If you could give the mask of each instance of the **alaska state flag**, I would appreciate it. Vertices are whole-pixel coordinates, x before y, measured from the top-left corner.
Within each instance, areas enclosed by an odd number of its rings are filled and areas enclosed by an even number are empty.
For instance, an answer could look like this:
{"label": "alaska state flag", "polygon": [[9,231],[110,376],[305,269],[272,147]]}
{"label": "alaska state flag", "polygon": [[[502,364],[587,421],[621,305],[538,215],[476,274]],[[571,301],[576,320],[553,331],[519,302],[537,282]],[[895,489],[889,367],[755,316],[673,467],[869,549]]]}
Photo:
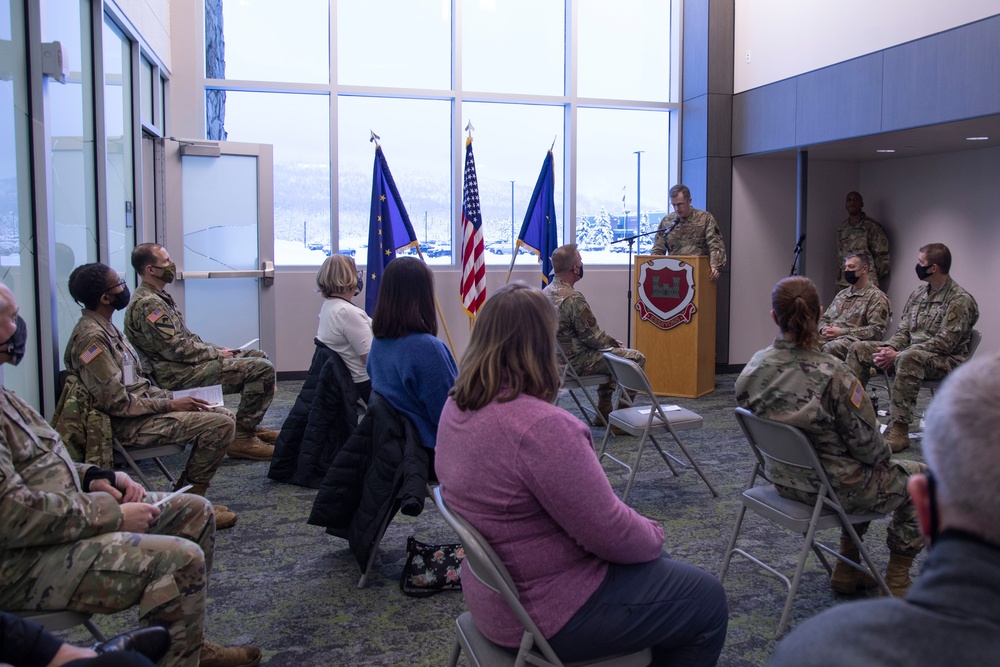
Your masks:
{"label": "alaska state flag", "polygon": [[541,263],[542,283],[543,288],[549,283],[552,276],[551,256],[558,244],[554,196],[554,157],[551,149],[547,154],[530,200],[515,249],[515,259],[518,249],[522,248],[538,256]]}
{"label": "alaska state flag", "polygon": [[381,147],[377,145],[375,155],[373,176],[367,263],[365,277],[366,288],[365,309],[369,316],[373,314],[377,300],[380,283],[385,268],[396,256],[397,252],[417,245],[416,236],[405,208],[392,177]]}

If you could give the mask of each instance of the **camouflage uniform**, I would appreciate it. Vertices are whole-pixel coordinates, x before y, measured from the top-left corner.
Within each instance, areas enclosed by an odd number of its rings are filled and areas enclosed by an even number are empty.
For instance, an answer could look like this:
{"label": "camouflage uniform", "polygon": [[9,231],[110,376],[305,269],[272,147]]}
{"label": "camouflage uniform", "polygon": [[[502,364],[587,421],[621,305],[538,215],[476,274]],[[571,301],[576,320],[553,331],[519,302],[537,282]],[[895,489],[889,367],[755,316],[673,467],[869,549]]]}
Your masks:
{"label": "camouflage uniform", "polygon": [[841,335],[824,343],[822,350],[842,360],[846,358],[852,344],[859,341],[879,341],[883,338],[887,324],[891,316],[891,307],[888,297],[870,281],[863,289],[857,290],[853,285],[839,292],[829,307],[823,314],[819,323],[820,330],[828,326],[835,326],[841,328]]}
{"label": "camouflage uniform", "polygon": [[260,423],[272,401],[275,388],[275,369],[263,352],[256,350],[233,350],[234,358],[223,358],[224,348],[204,341],[185,326],[183,315],[177,310],[173,297],[143,281],[135,291],[125,313],[124,330],[130,342],[140,353],[143,367],[158,386],[171,390],[176,390],[221,384],[225,393],[241,393],[241,398],[236,417],[237,432],[251,435]]}
{"label": "camouflage uniform", "polygon": [[[923,463],[890,458],[890,451],[879,432],[872,405],[859,381],[843,363],[819,351],[803,349],[791,342],[777,339],[772,346],[756,353],[740,375],[735,386],[737,403],[760,417],[799,427],[811,442],[838,497],[849,513],[894,512],[888,530],[887,543],[892,553],[911,557],[920,551],[923,543],[914,508],[907,491],[908,476],[927,470]],[[817,480],[805,481],[799,469],[769,463],[767,473],[782,496],[812,504],[817,496],[807,490],[816,486]]]}
{"label": "camouflage uniform", "polygon": [[[223,408],[205,412],[170,412],[171,393],[154,386],[142,376],[137,354],[122,334],[109,320],[85,309],[72,333],[63,359],[67,370],[78,378],[92,396],[94,407],[109,416],[114,434],[131,446],[194,442],[184,475],[189,482],[207,485],[220,465],[233,438],[235,426],[231,413]],[[126,377],[130,373],[135,377]]]}
{"label": "camouflage uniform", "polygon": [[876,287],[888,276],[890,269],[890,260],[888,240],[882,225],[862,212],[860,221],[856,224],[851,223],[850,218],[842,222],[838,229],[837,238],[837,265],[840,267],[836,284],[838,291],[850,286],[844,277],[844,263],[847,256],[853,253],[864,253],[868,255],[872,263],[870,279]]}
{"label": "camouflage uniform", "polygon": [[[95,613],[114,613],[138,604],[140,621],[145,625],[163,625],[172,635],[172,647],[160,665],[191,667],[198,666],[204,626],[206,575],[211,566],[215,531],[212,504],[198,496],[184,494],[164,504],[155,526],[146,534],[116,532],[124,519],[118,503],[108,493],[83,493],[81,481],[90,465],[72,463],[56,432],[29,406],[5,388],[0,388],[0,523],[0,608],[12,610],[71,610]],[[161,498],[164,494],[147,494],[147,503]]]}
{"label": "camouflage uniform", "polygon": [[720,270],[727,264],[726,248],[718,224],[711,213],[693,208],[688,218],[684,218],[667,234],[662,233],[678,219],[676,213],[672,213],[662,218],[650,254],[655,255],[665,255],[669,247],[669,254],[677,256],[700,256],[709,255],[711,267]]}
{"label": "camouflage uniform", "polygon": [[[557,312],[557,340],[575,371],[580,375],[607,374],[608,369],[602,355],[605,351],[620,357],[632,360],[644,367],[646,357],[639,351],[618,346],[618,341],[606,333],[598,326],[595,318],[584,296],[571,285],[556,277],[543,291],[553,304]],[[615,387],[614,381],[598,386],[598,396],[605,401],[609,401]]]}
{"label": "camouflage uniform", "polygon": [[890,409],[891,421],[909,424],[913,417],[913,410],[922,381],[941,379],[957,366],[968,359],[971,332],[979,317],[978,305],[975,298],[949,277],[938,291],[931,293],[929,284],[920,285],[908,298],[896,333],[885,343],[863,342],[852,345],[847,361],[852,370],[867,384],[872,369],[881,372],[874,364],[872,357],[880,346],[887,345],[900,352],[895,361],[895,377],[893,381]]}

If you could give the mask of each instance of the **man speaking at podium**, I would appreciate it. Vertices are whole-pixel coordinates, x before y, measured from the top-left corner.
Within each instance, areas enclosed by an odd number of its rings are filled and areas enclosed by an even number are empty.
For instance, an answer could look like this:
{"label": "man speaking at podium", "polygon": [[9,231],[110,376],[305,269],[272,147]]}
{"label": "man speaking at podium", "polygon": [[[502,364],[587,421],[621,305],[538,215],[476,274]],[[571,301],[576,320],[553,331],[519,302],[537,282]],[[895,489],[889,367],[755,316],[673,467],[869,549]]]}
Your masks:
{"label": "man speaking at podium", "polygon": [[691,195],[688,186],[679,184],[672,187],[669,192],[671,204],[675,212],[664,217],[661,221],[650,254],[655,255],[695,256],[709,256],[711,268],[710,278],[714,283],[718,280],[721,270],[727,263],[726,249],[718,224],[711,213],[693,208],[691,204]]}

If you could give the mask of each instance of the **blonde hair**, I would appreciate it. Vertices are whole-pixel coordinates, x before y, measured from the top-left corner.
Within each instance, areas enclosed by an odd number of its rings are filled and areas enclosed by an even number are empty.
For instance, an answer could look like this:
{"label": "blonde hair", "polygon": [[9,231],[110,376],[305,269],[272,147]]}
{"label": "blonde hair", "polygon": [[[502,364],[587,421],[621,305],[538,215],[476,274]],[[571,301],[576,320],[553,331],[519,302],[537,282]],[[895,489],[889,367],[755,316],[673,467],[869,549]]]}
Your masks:
{"label": "blonde hair", "polygon": [[478,410],[493,401],[509,402],[523,393],[550,402],[554,401],[558,393],[560,379],[555,353],[556,314],[551,302],[538,290],[519,282],[504,286],[488,299],[477,317],[469,345],[460,365],[460,372],[449,395],[461,410]]}
{"label": "blonde hair", "polygon": [[342,254],[333,254],[326,259],[316,275],[317,290],[327,299],[338,295],[347,294],[353,295],[357,289],[358,279],[356,263],[350,256]]}

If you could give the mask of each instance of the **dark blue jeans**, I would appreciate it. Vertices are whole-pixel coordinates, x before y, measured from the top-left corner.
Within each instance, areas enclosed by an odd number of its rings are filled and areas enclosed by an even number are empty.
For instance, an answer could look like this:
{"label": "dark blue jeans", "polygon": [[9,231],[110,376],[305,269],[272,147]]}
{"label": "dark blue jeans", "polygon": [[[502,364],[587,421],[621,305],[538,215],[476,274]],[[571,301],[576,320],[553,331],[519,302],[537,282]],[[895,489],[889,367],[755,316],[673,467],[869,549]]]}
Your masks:
{"label": "dark blue jeans", "polygon": [[725,640],[728,620],[728,606],[723,588],[716,577],[696,567],[670,559],[664,553],[659,559],[636,565],[611,565],[602,584],[562,629],[548,641],[562,661],[575,661],[633,652],[652,646],[654,666],[695,667],[716,665]]}

